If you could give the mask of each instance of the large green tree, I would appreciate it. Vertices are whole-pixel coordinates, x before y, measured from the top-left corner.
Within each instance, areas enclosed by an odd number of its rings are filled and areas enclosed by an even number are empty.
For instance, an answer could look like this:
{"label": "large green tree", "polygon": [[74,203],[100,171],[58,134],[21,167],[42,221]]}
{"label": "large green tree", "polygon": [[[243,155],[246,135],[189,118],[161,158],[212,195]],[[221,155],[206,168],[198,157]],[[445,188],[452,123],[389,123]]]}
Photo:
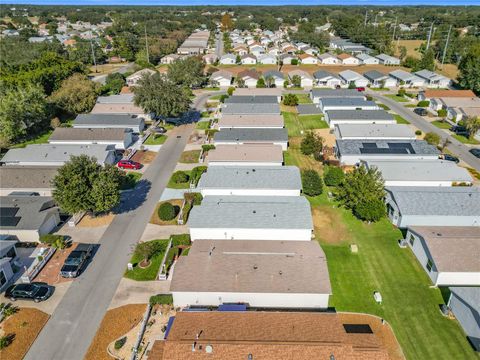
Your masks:
{"label": "large green tree", "polygon": [[53,197],[62,210],[72,215],[79,212],[86,211],[96,214],[108,211],[118,204],[120,200],[120,188],[125,174],[113,165],[107,165],[103,167],[97,163],[97,159],[83,155],[79,156],[72,156],[70,161],[59,168],[58,172],[53,181],[54,188]]}
{"label": "large green tree", "polygon": [[142,107],[146,113],[153,113],[163,118],[170,117],[175,117],[180,115],[189,110],[191,101],[189,96],[189,92],[184,88],[174,83],[163,74],[156,73],[151,75],[147,74],[140,79],[137,85],[134,89],[134,101],[136,105]]}
{"label": "large green tree", "polygon": [[459,75],[458,79],[460,85],[464,88],[473,90],[475,93],[480,94],[480,45],[472,47],[472,48],[468,54],[464,57],[462,59],[459,65]]}
{"label": "large green tree", "polygon": [[188,57],[186,58],[177,60],[172,63],[168,65],[168,77],[174,84],[190,87],[197,87],[206,81],[204,73],[204,64],[199,57]]}
{"label": "large green tree", "polygon": [[87,112],[89,112],[93,107],[100,89],[98,84],[91,81],[84,75],[80,74],[74,74],[74,75],[63,81],[60,88],[51,95],[50,100],[59,108],[71,114],[77,114]]}

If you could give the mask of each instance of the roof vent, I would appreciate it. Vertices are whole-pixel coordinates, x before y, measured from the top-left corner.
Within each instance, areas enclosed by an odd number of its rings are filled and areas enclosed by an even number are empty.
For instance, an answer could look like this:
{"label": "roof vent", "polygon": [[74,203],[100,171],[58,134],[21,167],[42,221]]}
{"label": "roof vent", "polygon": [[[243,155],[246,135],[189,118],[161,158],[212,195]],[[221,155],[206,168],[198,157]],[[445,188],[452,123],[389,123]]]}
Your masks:
{"label": "roof vent", "polygon": [[256,270],[258,269],[258,265],[254,264],[253,269]]}
{"label": "roof vent", "polygon": [[283,273],[280,269],[279,274],[280,275],[284,274]]}
{"label": "roof vent", "polygon": [[253,213],[256,214],[256,210],[253,210]]}
{"label": "roof vent", "polygon": [[213,353],[213,347],[210,345],[206,345],[205,348],[205,352],[210,354]]}

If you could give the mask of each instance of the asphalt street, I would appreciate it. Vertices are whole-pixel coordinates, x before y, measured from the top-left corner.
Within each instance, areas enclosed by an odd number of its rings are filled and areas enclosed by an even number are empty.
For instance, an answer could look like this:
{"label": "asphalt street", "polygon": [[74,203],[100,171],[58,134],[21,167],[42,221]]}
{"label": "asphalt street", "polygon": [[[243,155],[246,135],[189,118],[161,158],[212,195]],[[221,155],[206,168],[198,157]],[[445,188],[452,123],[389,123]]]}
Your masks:
{"label": "asphalt street", "polygon": [[424,133],[433,132],[442,137],[442,142],[446,137],[450,143],[447,147],[452,153],[461,159],[471,167],[480,172],[480,160],[471,154],[469,151],[472,148],[464,144],[463,144],[443,130],[433,125],[423,118],[413,112],[411,108],[406,108],[401,104],[389,98],[376,93],[370,90],[369,94],[386,105],[392,110],[404,118]]}
{"label": "asphalt street", "polygon": [[[118,213],[103,235],[99,242],[99,248],[92,261],[82,275],[74,281],[25,357],[26,360],[79,360],[83,359],[91,343],[121,280],[136,243],[138,242],[162,193],[165,188],[181,154],[195,125],[187,124],[174,129],[154,160],[150,165],[135,190],[128,193],[117,210]],[[212,93],[199,95],[193,104],[195,108],[200,109],[208,97],[214,95]]]}
{"label": "asphalt street", "polygon": [[223,33],[218,33],[220,34],[216,35],[216,46],[215,53],[218,58],[220,58],[223,54]]}

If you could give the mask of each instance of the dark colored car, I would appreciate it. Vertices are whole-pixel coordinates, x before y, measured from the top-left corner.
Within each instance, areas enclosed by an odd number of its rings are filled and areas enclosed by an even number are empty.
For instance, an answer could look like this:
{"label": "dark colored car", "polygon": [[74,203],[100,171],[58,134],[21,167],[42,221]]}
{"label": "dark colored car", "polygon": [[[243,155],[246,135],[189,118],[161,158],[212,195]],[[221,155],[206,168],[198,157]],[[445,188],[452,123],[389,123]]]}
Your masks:
{"label": "dark colored car", "polygon": [[457,157],[447,154],[441,154],[439,157],[439,158],[447,161],[451,161],[457,163],[459,163],[459,159]]}
{"label": "dark colored car", "polygon": [[469,132],[466,127],[462,126],[455,125],[450,128],[450,131],[454,132],[455,134],[467,137],[469,137]]}
{"label": "dark colored car", "polygon": [[428,112],[426,109],[422,108],[415,108],[414,110],[414,114],[415,113],[420,116],[425,116],[429,113]]}
{"label": "dark colored car", "polygon": [[365,91],[365,87],[357,87],[356,90],[360,92],[364,92]]}
{"label": "dark colored car", "polygon": [[8,298],[12,301],[19,299],[28,300],[33,300],[34,302],[38,302],[46,300],[53,294],[54,287],[42,282],[33,282],[28,284],[19,284],[13,285],[8,288],[5,293],[5,297]]}
{"label": "dark colored car", "polygon": [[167,130],[163,127],[154,127],[156,128],[151,128],[150,130],[155,133],[158,134],[165,134]]}
{"label": "dark colored car", "polygon": [[480,158],[480,149],[476,148],[472,149],[470,149],[469,152],[473,155],[478,158]]}
{"label": "dark colored car", "polygon": [[76,248],[69,255],[65,261],[61,269],[60,273],[62,277],[69,278],[73,278],[79,276],[85,264],[90,257],[92,253],[93,249],[93,245],[89,244],[78,244]]}
{"label": "dark colored car", "polygon": [[117,164],[118,167],[124,169],[133,169],[137,170],[141,168],[141,164],[137,162],[130,160],[120,160]]}

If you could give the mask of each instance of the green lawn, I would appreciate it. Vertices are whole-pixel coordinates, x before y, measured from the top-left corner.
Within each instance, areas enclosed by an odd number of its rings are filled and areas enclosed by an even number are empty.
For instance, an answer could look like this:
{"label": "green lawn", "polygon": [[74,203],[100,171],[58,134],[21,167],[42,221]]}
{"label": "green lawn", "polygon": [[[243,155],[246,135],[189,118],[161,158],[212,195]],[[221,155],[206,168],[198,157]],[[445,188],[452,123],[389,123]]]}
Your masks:
{"label": "green lawn", "polygon": [[[175,183],[172,179],[173,175],[172,173],[172,177],[169,180],[168,184],[167,185],[168,188],[179,189],[188,189],[190,186],[190,180],[185,183]],[[190,171],[182,171],[188,174],[190,177]]]}
{"label": "green lawn", "polygon": [[399,115],[397,114],[392,114],[394,117],[398,125],[399,124],[411,124],[408,121]]}
{"label": "green lawn", "polygon": [[[470,347],[457,321],[447,319],[440,314],[439,306],[443,301],[440,289],[430,288],[431,282],[409,249],[401,249],[397,244],[397,240],[402,238],[402,234],[386,219],[370,225],[357,220],[350,211],[333,206],[325,195],[309,199],[314,209],[321,211],[322,216],[328,215],[332,222],[331,226],[344,242],[332,243],[325,239],[320,239],[323,233],[320,228],[316,233],[327,257],[333,293],[329,303],[339,311],[362,312],[376,315],[386,319],[391,325],[408,359],[478,359]],[[373,291],[380,291],[383,298],[383,305],[376,304],[373,298]],[[350,242],[357,244],[360,251],[356,254],[351,254],[349,247]]]}
{"label": "green lawn", "polygon": [[223,95],[216,95],[211,97],[210,96],[209,100],[220,100]]}
{"label": "green lawn", "polygon": [[298,116],[300,122],[304,129],[320,129],[329,128],[328,124],[324,121],[324,116],[320,114],[316,115],[304,115]]}
{"label": "green lawn", "polygon": [[41,144],[48,143],[48,140],[53,131],[54,130],[49,130],[49,131],[30,139],[14,145],[10,148],[23,148],[27,146],[27,145],[36,144]]}
{"label": "green lawn", "polygon": [[405,105],[404,106],[404,107],[409,108],[414,108],[418,107],[414,104],[407,104]]}
{"label": "green lawn", "polygon": [[470,139],[466,137],[461,135],[453,134],[452,136],[459,141],[465,144],[478,145],[480,144],[480,142],[474,138]]}
{"label": "green lawn", "polygon": [[309,95],[307,94],[296,94],[296,95],[298,99],[298,103],[301,104],[311,104],[313,103]]}
{"label": "green lawn", "polygon": [[126,190],[134,188],[142,176],[142,173],[134,172],[129,172],[126,174],[126,178],[127,178],[124,184],[122,185],[121,190]]}
{"label": "green lawn", "polygon": [[218,91],[221,89],[218,87],[207,87],[205,88],[204,89],[204,90],[211,91]]}
{"label": "green lawn", "polygon": [[314,129],[319,129],[328,128],[328,126],[323,119],[323,115],[305,115],[299,116],[297,113],[283,112],[283,114],[285,125],[288,131],[288,135],[293,137],[297,136],[301,136],[301,131],[304,131]]}
{"label": "green lawn", "polygon": [[383,91],[387,91],[390,89],[388,88],[381,88],[371,87],[370,90],[376,91],[378,92]]}
{"label": "green lawn", "polygon": [[[201,121],[196,124],[196,129],[201,130],[207,130],[209,128],[210,122],[211,121]],[[203,116],[203,113],[202,114]]]}
{"label": "green lawn", "polygon": [[160,145],[164,144],[167,139],[167,136],[165,135],[150,135],[144,143],[144,145]]}
{"label": "green lawn", "polygon": [[[134,253],[130,261],[133,265],[133,271],[126,270],[124,277],[134,280],[139,281],[148,281],[155,280],[157,274],[159,270],[165,251],[165,250],[157,253],[150,259],[151,263],[147,268],[143,269],[138,266],[138,263],[142,261],[141,257]],[[168,243],[168,239],[151,240],[151,241],[161,243],[166,250]]]}
{"label": "green lawn", "polygon": [[199,158],[201,151],[202,150],[191,150],[189,151],[184,151],[181,155],[180,159],[179,160],[180,163],[197,163],[199,162]]}
{"label": "green lawn", "polygon": [[386,111],[388,111],[391,109],[386,105],[381,103],[377,103],[377,105],[381,108]]}
{"label": "green lawn", "polygon": [[398,102],[407,102],[409,101],[405,98],[401,96],[399,96],[395,94],[389,94],[385,95],[385,96]]}
{"label": "green lawn", "polygon": [[441,129],[447,129],[447,130],[451,128],[451,126],[448,122],[440,121],[442,120],[437,120],[432,122],[431,123],[431,124]]}

